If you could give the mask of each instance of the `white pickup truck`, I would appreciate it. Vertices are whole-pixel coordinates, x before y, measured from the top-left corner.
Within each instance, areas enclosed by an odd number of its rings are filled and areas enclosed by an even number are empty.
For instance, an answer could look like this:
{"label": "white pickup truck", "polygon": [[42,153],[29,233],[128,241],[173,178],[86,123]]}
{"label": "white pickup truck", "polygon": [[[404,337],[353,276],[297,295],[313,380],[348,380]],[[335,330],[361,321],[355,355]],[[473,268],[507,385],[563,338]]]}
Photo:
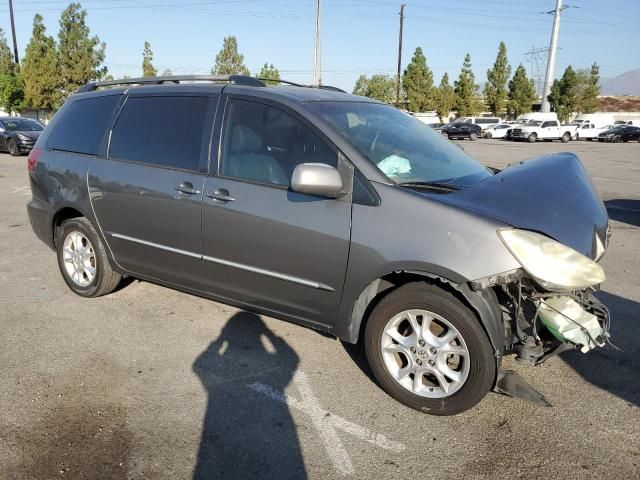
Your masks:
{"label": "white pickup truck", "polygon": [[527,120],[523,125],[512,129],[510,133],[510,139],[519,141],[522,140],[527,140],[532,143],[538,140],[561,140],[564,144],[576,136],[576,127],[569,125],[560,125],[557,120]]}

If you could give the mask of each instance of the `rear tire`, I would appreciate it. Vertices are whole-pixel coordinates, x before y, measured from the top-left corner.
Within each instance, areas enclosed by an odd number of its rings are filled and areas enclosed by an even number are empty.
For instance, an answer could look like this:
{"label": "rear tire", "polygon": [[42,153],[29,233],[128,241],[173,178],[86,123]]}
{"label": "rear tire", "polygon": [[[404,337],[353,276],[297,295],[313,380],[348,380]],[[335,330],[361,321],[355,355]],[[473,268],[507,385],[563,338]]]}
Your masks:
{"label": "rear tire", "polygon": [[537,139],[537,134],[533,133],[531,133],[528,137],[527,139],[529,143],[535,143]]}
{"label": "rear tire", "polygon": [[[369,364],[378,383],[392,397],[411,408],[434,415],[453,415],[464,411],[474,406],[489,392],[496,378],[496,361],[490,341],[474,313],[452,294],[438,287],[421,282],[401,286],[384,297],[371,313],[365,329],[365,350]],[[429,325],[428,331],[422,330],[423,325]],[[440,332],[431,330],[439,327]]]}
{"label": "rear tire", "polygon": [[475,141],[479,138],[478,137],[476,133],[471,133],[469,137],[469,138],[471,141]]}
{"label": "rear tire", "polygon": [[118,285],[123,275],[112,269],[106,251],[102,242],[90,222],[84,216],[67,220],[62,225],[57,241],[57,255],[59,268],[65,282],[72,291],[81,297],[98,297],[112,292]]}
{"label": "rear tire", "polygon": [[566,143],[570,141],[571,139],[571,135],[569,132],[565,132],[562,136],[561,138],[561,142],[564,143]]}

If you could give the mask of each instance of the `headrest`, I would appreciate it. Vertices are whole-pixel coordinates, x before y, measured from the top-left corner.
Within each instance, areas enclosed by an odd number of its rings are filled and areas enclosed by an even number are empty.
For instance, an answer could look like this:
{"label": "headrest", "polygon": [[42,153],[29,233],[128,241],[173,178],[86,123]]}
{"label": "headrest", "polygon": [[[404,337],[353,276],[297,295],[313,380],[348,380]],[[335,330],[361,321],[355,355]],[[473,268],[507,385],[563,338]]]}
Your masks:
{"label": "headrest", "polygon": [[262,146],[262,139],[251,129],[245,126],[238,125],[233,128],[231,143],[231,153],[239,154],[248,153],[256,153],[260,151]]}

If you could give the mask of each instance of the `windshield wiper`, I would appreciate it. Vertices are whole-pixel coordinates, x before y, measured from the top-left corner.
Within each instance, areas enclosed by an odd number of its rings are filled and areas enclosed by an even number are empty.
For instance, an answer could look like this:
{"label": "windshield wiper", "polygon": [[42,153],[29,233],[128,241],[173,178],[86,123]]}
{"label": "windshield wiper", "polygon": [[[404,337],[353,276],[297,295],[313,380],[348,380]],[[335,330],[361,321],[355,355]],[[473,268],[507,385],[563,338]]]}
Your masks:
{"label": "windshield wiper", "polygon": [[458,185],[453,184],[444,182],[432,181],[419,181],[417,182],[406,182],[398,183],[398,185],[406,187],[421,188],[436,190],[445,191],[456,191],[461,189],[462,187]]}

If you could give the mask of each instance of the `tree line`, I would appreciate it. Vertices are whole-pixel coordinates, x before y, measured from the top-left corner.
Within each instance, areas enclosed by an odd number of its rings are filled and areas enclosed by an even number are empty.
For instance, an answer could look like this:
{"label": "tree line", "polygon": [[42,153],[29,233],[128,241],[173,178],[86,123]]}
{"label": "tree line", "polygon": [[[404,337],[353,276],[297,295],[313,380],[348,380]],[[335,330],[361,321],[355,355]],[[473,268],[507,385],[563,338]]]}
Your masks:
{"label": "tree line", "polygon": [[[434,84],[433,74],[421,47],[417,47],[409,63],[401,76],[402,96],[400,101],[409,111],[416,112],[435,111],[442,120],[448,119],[450,112],[456,110],[459,116],[472,116],[487,110],[496,116],[505,114],[515,117],[531,111],[532,105],[538,98],[533,79],[528,78],[524,66],[520,63],[511,77],[512,68],[508,60],[506,45],[500,42],[496,59],[492,67],[487,72],[487,80],[481,95],[472,68],[470,53],[466,54],[457,80],[451,86],[448,73],[445,72],[438,86]],[[573,112],[591,113],[597,110],[597,97],[599,93],[599,73],[597,64],[593,64],[592,68],[575,71],[569,65],[560,80],[555,80],[548,98],[552,107],[562,121],[566,121]],[[373,98],[388,103],[396,103],[396,94],[397,76],[377,74],[370,77],[362,75],[357,79],[353,93]]]}
{"label": "tree line", "polygon": [[[48,35],[41,14],[34,15],[32,34],[21,63],[16,64],[4,33],[0,28],[0,107],[10,113],[28,109],[54,111],[63,104],[67,96],[89,81],[113,79],[104,64],[106,45],[97,35],[92,35],[86,22],[87,12],[76,2],[70,4],[60,13],[58,38]],[[495,63],[487,72],[487,81],[481,96],[472,67],[470,54],[466,54],[457,80],[451,85],[448,73],[444,74],[438,86],[434,84],[433,74],[421,47],[417,47],[401,78],[402,90],[401,102],[412,112],[435,111],[444,120],[454,109],[461,116],[471,116],[487,109],[496,115],[505,113],[516,117],[529,111],[537,96],[533,80],[528,78],[524,67],[520,63],[512,77],[505,44],[501,41]],[[561,120],[565,121],[574,112],[590,113],[596,110],[599,91],[599,68],[595,63],[589,70],[576,70],[569,65],[560,79],[555,80],[548,99]],[[225,37],[211,70],[212,75],[251,74],[239,50],[236,36]],[[353,93],[393,104],[396,99],[396,77],[380,75],[362,75],[357,79]],[[158,72],[153,63],[154,56],[149,42],[144,41],[141,68],[143,77],[157,76]],[[279,69],[266,61],[256,76],[273,83],[280,79]],[[164,76],[173,74],[168,68],[161,72]]]}
{"label": "tree line", "polygon": [[[91,81],[113,79],[104,64],[106,45],[97,35],[92,35],[86,21],[87,13],[79,3],[71,3],[61,14],[57,39],[47,34],[42,15],[36,14],[33,21],[32,35],[20,64],[16,64],[4,31],[0,28],[0,107],[8,113],[20,112],[26,110],[37,110],[54,111],[60,108],[67,97],[81,86]],[[244,65],[244,56],[238,52],[237,38],[231,36],[224,39],[222,48],[215,58],[215,62],[211,71],[213,75],[243,74],[250,75],[249,69]],[[153,64],[153,54],[150,43],[145,41],[143,46],[141,67],[143,77],[155,76],[159,73]],[[271,84],[280,79],[279,71],[273,64],[265,63],[257,75]],[[171,69],[164,69],[162,76],[172,75]]]}

